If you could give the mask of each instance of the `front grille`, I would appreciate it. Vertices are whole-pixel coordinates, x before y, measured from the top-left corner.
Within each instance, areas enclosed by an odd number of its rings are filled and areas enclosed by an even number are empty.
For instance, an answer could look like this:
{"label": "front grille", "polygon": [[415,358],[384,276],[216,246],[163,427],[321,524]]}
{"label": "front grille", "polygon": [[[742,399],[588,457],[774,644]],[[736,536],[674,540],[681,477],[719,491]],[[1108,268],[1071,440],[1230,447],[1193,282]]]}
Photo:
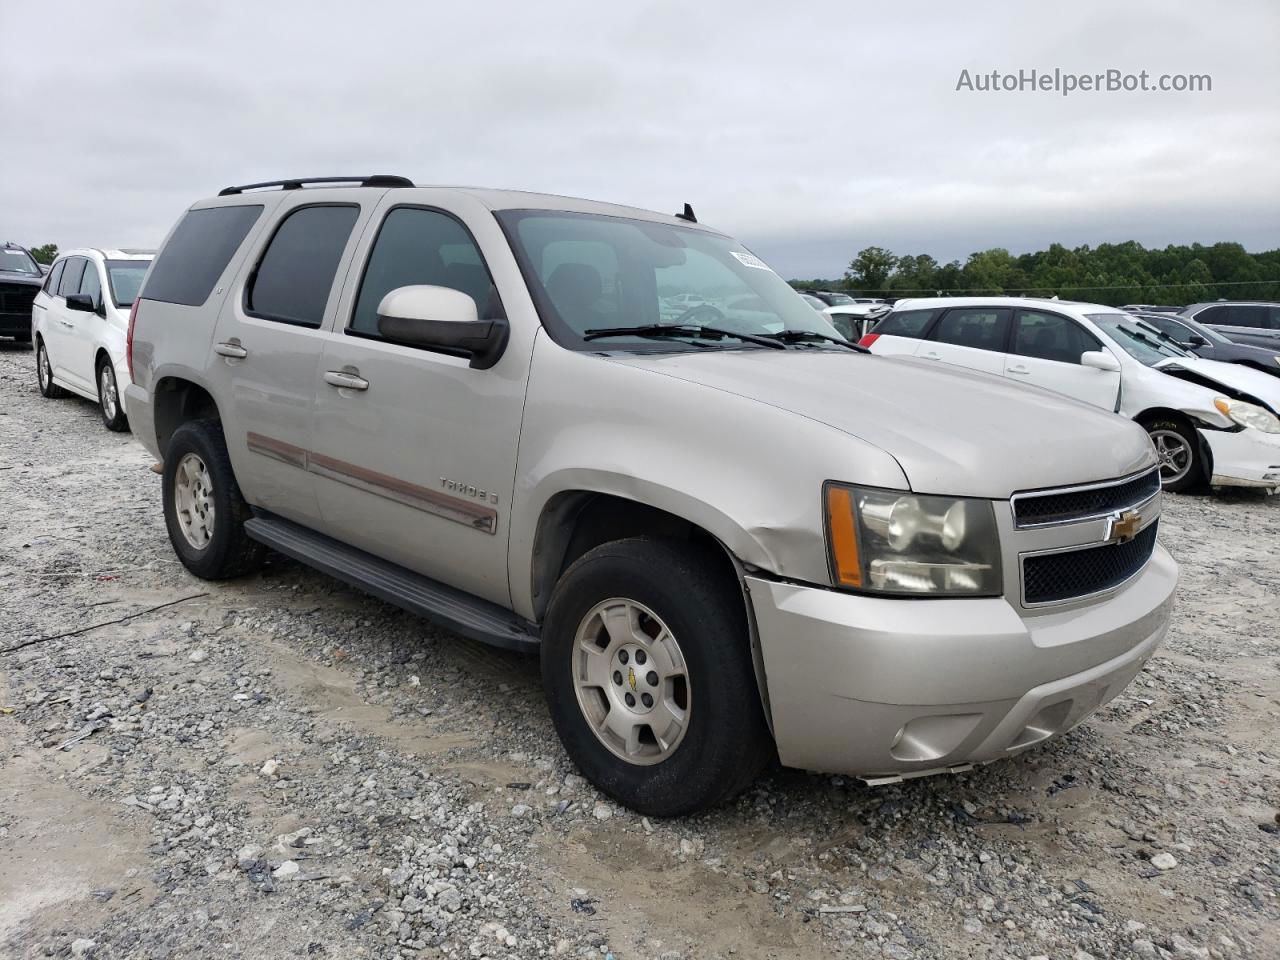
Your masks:
{"label": "front grille", "polygon": [[7,284],[0,283],[0,313],[30,316],[32,309],[32,305],[39,288],[33,285]]}
{"label": "front grille", "polygon": [[1143,503],[1160,490],[1159,471],[1154,469],[1143,475],[1116,483],[1079,487],[1039,494],[1018,494],[1013,499],[1016,526],[1023,527],[1072,522],[1107,514]]}
{"label": "front grille", "polygon": [[1152,522],[1131,541],[1110,543],[1063,552],[1028,556],[1023,559],[1023,583],[1024,603],[1028,605],[1056,602],[1092,595],[1120,585],[1141,570],[1151,556],[1156,540],[1158,522]]}

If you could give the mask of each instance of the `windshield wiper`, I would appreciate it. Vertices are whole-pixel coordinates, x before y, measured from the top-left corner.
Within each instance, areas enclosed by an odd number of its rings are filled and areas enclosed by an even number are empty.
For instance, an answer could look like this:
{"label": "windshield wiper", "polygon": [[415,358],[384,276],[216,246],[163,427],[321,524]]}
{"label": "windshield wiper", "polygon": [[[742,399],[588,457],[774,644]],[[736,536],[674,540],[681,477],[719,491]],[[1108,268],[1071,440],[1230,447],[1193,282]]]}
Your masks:
{"label": "windshield wiper", "polygon": [[818,341],[830,342],[861,353],[872,353],[868,348],[851,342],[814,331],[800,330],[786,330],[773,334],[766,334],[769,338],[778,340],[785,344],[800,343]]}
{"label": "windshield wiper", "polygon": [[785,345],[777,340],[710,326],[667,324],[648,324],[624,327],[589,329],[584,332],[583,339],[588,341],[607,337],[628,336],[660,338],[664,337],[705,338],[721,339],[725,337],[730,337],[776,349],[786,349]]}

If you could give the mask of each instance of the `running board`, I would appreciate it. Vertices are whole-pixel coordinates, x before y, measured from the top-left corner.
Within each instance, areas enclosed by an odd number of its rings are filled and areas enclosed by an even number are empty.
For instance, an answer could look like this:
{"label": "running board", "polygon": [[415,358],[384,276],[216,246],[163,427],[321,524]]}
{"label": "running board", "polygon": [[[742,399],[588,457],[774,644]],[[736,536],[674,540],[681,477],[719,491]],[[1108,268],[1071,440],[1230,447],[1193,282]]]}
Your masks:
{"label": "running board", "polygon": [[428,578],[300,525],[268,513],[258,513],[244,524],[246,533],[256,541],[346,583],[467,637],[502,648],[528,653],[538,651],[540,644],[537,626],[499,606]]}

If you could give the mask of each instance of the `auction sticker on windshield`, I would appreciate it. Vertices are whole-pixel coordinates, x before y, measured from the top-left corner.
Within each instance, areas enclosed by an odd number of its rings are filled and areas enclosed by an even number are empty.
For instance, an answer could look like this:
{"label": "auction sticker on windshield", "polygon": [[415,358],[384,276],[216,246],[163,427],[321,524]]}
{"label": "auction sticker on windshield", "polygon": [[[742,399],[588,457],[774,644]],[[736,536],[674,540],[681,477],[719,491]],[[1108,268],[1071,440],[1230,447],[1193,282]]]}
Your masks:
{"label": "auction sticker on windshield", "polygon": [[731,255],[744,265],[749,267],[766,270],[772,272],[770,267],[757,257],[752,254],[730,251]]}

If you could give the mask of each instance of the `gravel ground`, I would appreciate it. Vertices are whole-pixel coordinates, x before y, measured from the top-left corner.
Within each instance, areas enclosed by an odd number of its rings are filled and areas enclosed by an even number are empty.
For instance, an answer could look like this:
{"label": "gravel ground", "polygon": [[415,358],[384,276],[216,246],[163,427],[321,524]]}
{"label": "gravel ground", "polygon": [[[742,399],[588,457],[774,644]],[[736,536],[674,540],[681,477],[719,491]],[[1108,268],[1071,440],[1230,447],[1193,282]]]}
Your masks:
{"label": "gravel ground", "polygon": [[253,578],[215,585],[194,580],[177,562],[166,538],[149,457],[128,435],[108,434],[89,402],[39,398],[30,351],[0,345],[0,586],[0,809],[0,957],[445,957],[784,958],[1280,957],[1280,651],[1280,498],[1246,494],[1167,498],[1162,538],[1183,566],[1179,608],[1169,641],[1127,693],[1087,724],[1048,747],[968,773],[873,789],[844,778],[774,770],[731,804],[699,818],[652,822],[610,804],[574,773],[551,729],[534,661],[464,641],[279,557]]}

